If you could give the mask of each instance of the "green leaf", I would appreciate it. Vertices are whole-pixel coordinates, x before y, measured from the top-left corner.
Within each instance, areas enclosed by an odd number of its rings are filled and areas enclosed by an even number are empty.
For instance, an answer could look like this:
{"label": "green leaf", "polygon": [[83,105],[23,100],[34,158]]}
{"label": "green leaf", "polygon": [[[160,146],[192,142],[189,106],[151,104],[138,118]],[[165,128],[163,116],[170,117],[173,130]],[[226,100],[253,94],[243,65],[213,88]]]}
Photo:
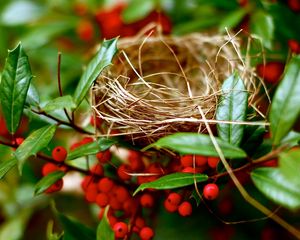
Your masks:
{"label": "green leaf", "polygon": [[156,0],[142,0],[144,1],[136,0],[131,0],[129,3],[129,4],[122,13],[122,18],[125,23],[131,23],[144,18],[145,17],[154,9]]}
{"label": "green leaf", "polygon": [[43,177],[35,186],[35,195],[38,195],[42,193],[46,190],[53,184],[57,181],[61,179],[65,174],[65,172],[61,171],[55,171]]}
{"label": "green leaf", "polygon": [[32,77],[31,71],[29,63],[28,58],[20,43],[15,49],[9,51],[5,64],[2,75],[0,86],[0,98],[2,109],[6,122],[7,127],[10,133],[15,133],[19,125],[22,115],[27,93]]}
{"label": "green leaf", "polygon": [[21,175],[24,163],[30,156],[34,155],[44,148],[47,147],[54,135],[56,130],[56,126],[54,125],[50,125],[41,128],[35,131],[28,136],[21,145],[17,148],[15,152],[15,156],[18,161],[18,167]]}
{"label": "green leaf", "polygon": [[54,99],[50,101],[42,108],[45,112],[49,112],[54,111],[60,109],[65,109],[63,108],[70,110],[75,108],[76,106],[76,105],[72,97],[73,96],[67,95],[65,96],[59,97]]}
{"label": "green leaf", "polygon": [[299,132],[291,131],[281,140],[281,144],[286,144],[290,147],[296,146],[299,145],[300,138],[300,134]]}
{"label": "green leaf", "polygon": [[154,181],[146,183],[141,184],[135,191],[133,195],[137,194],[138,192],[148,188],[163,190],[164,189],[172,189],[191,185],[195,183],[207,181],[208,177],[206,174],[200,174],[180,173],[171,173],[173,174],[166,175]]}
{"label": "green leaf", "polygon": [[[224,121],[241,122],[245,121],[247,109],[248,97],[248,93],[245,88],[243,81],[238,75],[239,74],[235,73],[225,80],[222,86],[222,95],[218,104],[216,112],[216,119],[219,120]],[[217,126],[218,134],[221,139],[235,146],[239,146],[243,137],[244,125],[234,124],[218,123]]]}
{"label": "green leaf", "polygon": [[93,83],[97,78],[104,68],[110,65],[113,58],[117,51],[117,38],[109,40],[105,40],[102,44],[100,49],[96,56],[94,57],[88,65],[81,78],[75,90],[74,97],[74,99],[77,105],[79,105],[86,95],[91,87]]}
{"label": "green leaf", "polygon": [[264,135],[266,131],[265,126],[256,126],[246,125],[244,130],[244,134],[243,141],[241,147],[242,149],[246,151],[248,155],[252,156],[256,151],[259,145],[260,146],[262,144],[263,140],[263,135]]}
{"label": "green leaf", "polygon": [[258,36],[261,40],[263,45],[267,48],[272,48],[272,42],[274,37],[274,33],[275,27],[274,22],[272,16],[267,13],[263,11],[259,10],[260,11],[255,11],[251,18],[251,26],[250,24],[251,29],[251,33],[252,33]]}
{"label": "green leaf", "polygon": [[252,179],[257,188],[267,197],[276,203],[281,205],[291,210],[295,210],[300,208],[300,188],[292,183],[287,179],[285,177],[282,173],[279,168],[259,168],[252,171],[251,176]]}
{"label": "green leaf", "polygon": [[272,140],[274,145],[278,145],[283,137],[288,133],[294,124],[298,117],[300,112],[300,57],[299,55],[292,58],[286,67],[284,76],[282,80],[276,90],[274,97],[273,96],[269,117],[271,126]]}
{"label": "green leaf", "polygon": [[285,178],[286,179],[295,185],[300,189],[300,180],[299,176],[300,170],[300,150],[298,149],[296,150],[292,150],[287,153],[283,152],[280,154],[279,159],[279,167],[282,173],[282,174]]}
{"label": "green leaf", "polygon": [[76,240],[79,239],[90,240],[94,240],[96,239],[96,235],[94,231],[86,226],[77,221],[74,220],[62,214],[57,212],[57,215],[62,226],[64,230],[64,234],[67,235],[68,235],[68,239],[72,239]]}
{"label": "green leaf", "polygon": [[241,21],[244,18],[248,11],[248,9],[244,8],[238,8],[238,9],[226,15],[226,17],[222,18],[222,20],[220,24],[219,25],[219,31],[221,32],[225,32],[225,28],[231,29],[236,27]]}
{"label": "green leaf", "polygon": [[[177,133],[161,138],[156,142],[147,146],[144,150],[148,149],[152,147],[161,148],[168,148],[173,150],[182,154],[196,154],[206,156],[214,156],[218,157],[219,156],[215,148],[209,135],[204,134],[190,133]],[[216,137],[215,137],[218,144],[222,150],[223,153],[226,158],[242,158],[246,157],[246,153],[241,149],[226,142]]]}
{"label": "green leaf", "polygon": [[11,1],[2,11],[1,9],[2,14],[0,16],[0,21],[3,25],[12,26],[28,23],[37,19],[44,13],[44,8],[43,10],[42,5],[39,5],[31,1],[28,1],[23,0],[19,1]]}
{"label": "green leaf", "polygon": [[97,240],[113,240],[115,239],[114,232],[111,228],[111,227],[108,220],[107,215],[109,208],[110,207],[106,207],[104,211],[104,214],[102,219],[97,228]]}
{"label": "green leaf", "polygon": [[73,151],[69,152],[68,156],[68,160],[71,160],[76,159],[83,156],[92,155],[97,153],[100,151],[105,151],[117,142],[115,139],[107,138],[99,138],[97,141],[85,144],[79,147],[74,149]]}
{"label": "green leaf", "polygon": [[2,161],[0,164],[0,180],[5,176],[7,172],[13,168],[17,163],[17,160],[15,158],[11,158],[13,159]]}
{"label": "green leaf", "polygon": [[27,94],[26,100],[26,104],[30,106],[35,106],[35,107],[39,106],[40,100],[39,95],[36,88],[35,87],[32,83],[29,86],[29,88]]}

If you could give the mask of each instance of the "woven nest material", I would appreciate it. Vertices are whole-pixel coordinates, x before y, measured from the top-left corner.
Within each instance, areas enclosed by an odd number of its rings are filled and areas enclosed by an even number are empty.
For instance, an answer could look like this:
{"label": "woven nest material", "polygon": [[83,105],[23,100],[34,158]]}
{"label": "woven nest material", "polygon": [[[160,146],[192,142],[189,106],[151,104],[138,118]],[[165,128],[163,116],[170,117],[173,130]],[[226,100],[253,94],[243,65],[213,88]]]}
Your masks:
{"label": "woven nest material", "polygon": [[[223,81],[236,71],[241,75],[246,87],[250,94],[249,101],[252,100],[257,91],[253,73],[247,61],[241,56],[239,40],[228,35],[219,35],[211,36],[195,33],[190,35],[178,37],[166,36],[152,36],[136,38],[125,38],[118,41],[119,54],[115,58],[112,66],[99,77],[93,90],[94,102],[94,108],[96,112],[104,121],[106,126],[101,130],[103,135],[109,134],[124,135],[131,138],[134,143],[141,145],[149,144],[161,137],[176,132],[206,132],[204,121],[208,120],[209,124],[214,124],[215,112],[221,92],[221,86]],[[201,109],[205,116],[200,114]]]}

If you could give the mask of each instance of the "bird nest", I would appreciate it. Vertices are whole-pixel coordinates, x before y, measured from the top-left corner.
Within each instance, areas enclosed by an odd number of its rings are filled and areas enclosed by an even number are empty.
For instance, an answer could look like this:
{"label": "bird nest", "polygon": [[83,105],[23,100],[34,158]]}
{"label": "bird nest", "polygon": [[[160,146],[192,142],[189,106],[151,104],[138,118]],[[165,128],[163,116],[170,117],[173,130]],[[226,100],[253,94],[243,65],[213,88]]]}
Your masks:
{"label": "bird nest", "polygon": [[249,103],[253,99],[257,92],[254,75],[249,63],[241,54],[239,40],[229,35],[217,35],[211,36],[196,33],[185,36],[146,36],[120,39],[118,43],[119,52],[113,61],[113,65],[107,69],[99,76],[93,89],[93,107],[96,113],[104,122],[100,130],[101,135],[124,135],[130,138],[135,144],[144,145],[151,143],[161,137],[177,132],[206,132],[204,120],[211,124],[216,124],[215,117],[218,100],[222,93],[221,86],[223,81],[236,71],[240,74],[249,93]]}

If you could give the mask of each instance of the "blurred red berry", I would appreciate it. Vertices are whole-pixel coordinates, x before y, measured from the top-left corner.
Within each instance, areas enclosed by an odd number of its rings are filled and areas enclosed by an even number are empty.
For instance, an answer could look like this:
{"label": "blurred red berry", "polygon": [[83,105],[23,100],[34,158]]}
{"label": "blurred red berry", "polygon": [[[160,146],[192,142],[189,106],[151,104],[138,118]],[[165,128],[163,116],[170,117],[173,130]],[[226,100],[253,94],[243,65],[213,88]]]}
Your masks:
{"label": "blurred red berry", "polygon": [[143,170],[144,166],[144,164],[143,162],[141,153],[140,153],[136,151],[130,150],[129,153],[128,157],[128,161],[130,166],[130,169],[133,171],[139,171]]}
{"label": "blurred red berry", "polygon": [[97,201],[96,200],[98,193],[97,185],[95,184],[90,184],[87,188],[85,194],[85,198],[88,202],[92,203]]}
{"label": "blurred red berry", "polygon": [[100,163],[104,163],[102,164],[109,162],[111,159],[111,153],[109,149],[106,150],[101,152],[98,152],[98,154],[97,152],[96,157]]}
{"label": "blurred red berry", "polygon": [[126,200],[130,198],[130,195],[128,191],[125,187],[121,186],[116,186],[113,190],[115,198],[120,202],[122,203],[126,201]]}
{"label": "blurred red berry", "polygon": [[52,157],[55,161],[59,162],[63,162],[66,159],[67,155],[67,151],[64,147],[60,146],[55,147],[52,151]]}
{"label": "blurred red berry", "polygon": [[199,155],[195,155],[195,162],[197,167],[201,167],[206,165],[207,163],[207,157]]}
{"label": "blurred red berry", "polygon": [[217,198],[219,194],[219,188],[216,184],[212,183],[210,183],[206,185],[205,186],[203,190],[203,193],[204,197],[208,200],[213,200]]}
{"label": "blurred red berry", "polygon": [[92,172],[90,173],[101,176],[104,174],[104,170],[102,165],[101,164],[97,164],[93,166],[90,171]]}
{"label": "blurred red berry", "polygon": [[94,27],[92,23],[88,20],[82,19],[78,24],[76,28],[76,32],[80,40],[88,42],[92,40],[94,36]]}
{"label": "blurred red berry", "polygon": [[141,206],[146,208],[150,208],[154,206],[154,199],[152,195],[148,193],[146,193],[142,195],[140,199]]}
{"label": "blurred red berry", "polygon": [[42,175],[45,176],[52,172],[60,170],[60,169],[56,164],[52,163],[47,163],[43,165],[42,170]]}
{"label": "blurred red berry", "polygon": [[103,207],[107,206],[109,202],[109,198],[107,194],[105,193],[98,193],[96,197],[96,202],[98,206],[103,208]]}
{"label": "blurred red berry", "polygon": [[181,155],[180,161],[182,166],[185,167],[192,167],[193,165],[193,155],[183,155],[182,157]]}
{"label": "blurred red berry", "polygon": [[298,12],[300,11],[300,0],[288,0],[288,4],[289,8],[293,11]]}
{"label": "blurred red berry", "polygon": [[214,170],[216,168],[220,160],[220,158],[216,157],[208,157],[208,163],[209,167],[213,168]]}
{"label": "blurred red berry", "polygon": [[100,128],[100,127],[102,123],[102,119],[98,116],[93,116],[93,114],[90,118],[90,123],[92,126],[96,126],[96,127]]}
{"label": "blurred red berry", "polygon": [[17,145],[21,145],[23,143],[24,139],[25,138],[20,137],[18,138],[16,138],[16,143]]}
{"label": "blurred red berry", "polygon": [[154,232],[152,228],[148,227],[143,227],[140,231],[139,235],[142,240],[149,240],[153,238],[154,234]]}
{"label": "blurred red berry", "polygon": [[131,177],[128,173],[132,172],[131,171],[130,167],[128,165],[124,164],[123,164],[119,166],[117,170],[117,175],[118,173],[119,178],[125,181],[130,180],[131,178]]}
{"label": "blurred red berry", "polygon": [[98,189],[102,192],[106,192],[105,193],[109,192],[113,189],[114,183],[112,180],[106,177],[104,178],[103,178],[99,181],[98,185]]}
{"label": "blurred red berry", "polygon": [[190,202],[186,201],[185,201],[181,203],[178,208],[178,212],[181,216],[185,217],[191,215],[192,213],[192,206]]}
{"label": "blurred red berry", "polygon": [[113,230],[115,234],[115,237],[118,238],[123,238],[127,235],[128,231],[128,227],[126,223],[122,222],[118,222],[113,225]]}
{"label": "blurred red berry", "polygon": [[264,65],[265,64],[258,64],[256,70],[257,68],[257,74],[266,81],[266,82],[271,84],[276,83],[279,81],[284,70],[284,64],[280,62],[278,62],[272,61],[274,62],[269,62]]}
{"label": "blurred red berry", "polygon": [[46,188],[45,193],[53,193],[59,191],[63,188],[63,179],[60,179],[57,181],[47,189]]}
{"label": "blurred red berry", "polygon": [[135,220],[135,226],[139,228],[140,229],[145,226],[146,223],[144,218],[140,217],[137,217]]}
{"label": "blurred red berry", "polygon": [[181,172],[186,173],[194,173],[192,174],[197,173],[197,169],[192,167],[187,167],[183,168]]}
{"label": "blurred red berry", "polygon": [[88,12],[88,8],[86,4],[82,2],[77,2],[79,3],[75,3],[73,7],[73,9],[76,15],[81,16],[83,16],[87,14]]}
{"label": "blurred red berry", "polygon": [[81,141],[81,143],[82,145],[93,142],[95,140],[91,137],[84,137]]}
{"label": "blurred red berry", "polygon": [[291,39],[289,40],[288,41],[288,45],[292,53],[299,54],[300,52],[300,44],[297,40]]}

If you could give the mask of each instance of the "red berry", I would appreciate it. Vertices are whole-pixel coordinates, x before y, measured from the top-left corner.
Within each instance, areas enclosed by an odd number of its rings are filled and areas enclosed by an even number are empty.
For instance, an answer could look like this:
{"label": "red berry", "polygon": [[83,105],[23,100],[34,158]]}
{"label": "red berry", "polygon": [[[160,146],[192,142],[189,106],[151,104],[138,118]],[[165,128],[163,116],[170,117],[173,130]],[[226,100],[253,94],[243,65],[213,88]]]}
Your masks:
{"label": "red berry", "polygon": [[104,174],[104,170],[102,165],[101,164],[97,164],[93,166],[90,171],[91,171],[91,173],[95,175],[102,176]]}
{"label": "red berry", "polygon": [[166,201],[173,205],[177,205],[177,207],[180,203],[182,199],[182,196],[180,194],[173,192],[169,194],[166,200],[168,200]]}
{"label": "red berry", "polygon": [[128,191],[125,187],[121,186],[118,186],[113,189],[113,190],[115,198],[121,203],[125,202],[130,196]]}
{"label": "red berry", "polygon": [[109,198],[107,194],[105,193],[98,193],[96,197],[96,202],[98,206],[103,208],[103,207],[107,206],[109,202]]}
{"label": "red berry", "polygon": [[140,229],[145,226],[146,223],[144,218],[140,217],[137,217],[135,220],[135,226],[139,228]]}
{"label": "red berry", "polygon": [[148,193],[146,193],[142,195],[140,199],[141,206],[146,207],[144,208],[149,208],[153,207],[154,203],[154,199],[152,195]]}
{"label": "red berry", "polygon": [[185,156],[181,156],[180,161],[182,166],[185,167],[192,167],[193,165],[193,155],[183,155]]}
{"label": "red berry", "polygon": [[152,239],[154,235],[154,230],[153,232],[152,228],[148,227],[143,227],[140,232],[139,235],[142,240],[148,240]]}
{"label": "red berry", "polygon": [[97,125],[95,126],[99,128],[100,128],[100,127],[102,123],[102,119],[98,116],[93,116],[93,114],[90,118],[90,124],[93,126]]}
{"label": "red berry", "polygon": [[195,168],[191,167],[185,167],[185,168],[181,170],[181,172],[186,173],[197,173],[197,170]]}
{"label": "red berry", "polygon": [[262,78],[268,83],[272,84],[277,82],[279,81],[284,70],[284,64],[280,62],[278,62],[272,61],[274,62],[269,62],[264,65],[265,64],[258,64],[257,67],[257,74]]}
{"label": "red berry", "polygon": [[123,164],[119,166],[117,170],[117,175],[118,173],[119,178],[125,181],[130,180],[131,178],[131,176],[127,173],[130,173],[131,170],[129,166],[125,164]]}
{"label": "red berry", "polygon": [[93,177],[88,175],[89,176],[86,176],[84,177],[82,183],[81,181],[81,186],[84,192],[85,191],[86,191],[89,185],[93,183]]}
{"label": "red berry", "polygon": [[47,163],[43,165],[42,170],[42,175],[45,176],[52,172],[60,170],[59,169],[59,168],[56,164],[52,163]]}
{"label": "red berry", "polygon": [[289,40],[288,41],[288,45],[291,51],[292,52],[296,54],[299,54],[300,52],[300,44],[297,40],[291,39]]}
{"label": "red berry", "polygon": [[81,20],[78,24],[76,30],[76,32],[79,38],[82,40],[87,42],[92,40],[94,35],[94,28],[92,22],[91,22],[88,20]]}
{"label": "red berry", "polygon": [[217,166],[220,160],[220,158],[216,157],[208,157],[208,163],[209,167],[210,167],[215,169]]}
{"label": "red berry", "polygon": [[128,227],[126,223],[122,222],[118,222],[113,225],[113,230],[115,234],[115,237],[118,238],[123,238],[127,235],[128,231]]}
{"label": "red berry", "polygon": [[135,201],[131,198],[127,199],[123,204],[123,211],[124,209],[125,213],[130,214],[134,213],[137,207],[137,205],[136,201]]}
{"label": "red berry", "polygon": [[111,159],[111,152],[108,150],[104,150],[106,151],[98,152],[96,155],[97,158],[99,162],[104,164],[105,163],[109,162]]}
{"label": "red berry", "polygon": [[49,193],[47,194],[51,193],[56,192],[61,190],[63,186],[63,181],[64,180],[60,179],[57,181],[47,189],[46,188],[45,193]]}
{"label": "red berry", "polygon": [[164,202],[164,207],[168,212],[172,213],[177,211],[178,209],[178,205],[171,204],[168,200],[167,202],[167,198]]}
{"label": "red berry", "polygon": [[190,202],[186,201],[183,202],[179,205],[178,210],[179,214],[184,217],[188,216],[192,214],[192,206]]}
{"label": "red berry", "polygon": [[140,171],[144,168],[144,164],[142,159],[142,155],[139,152],[131,150],[130,149],[128,159],[130,167],[131,170],[134,171]]}
{"label": "red berry", "polygon": [[21,145],[23,143],[24,139],[25,138],[20,137],[18,138],[16,138],[16,143],[17,145]]}
{"label": "red berry", "polygon": [[87,188],[85,194],[85,199],[89,202],[91,203],[96,201],[96,200],[98,193],[97,185],[95,184],[90,184]]}
{"label": "red berry", "polygon": [[207,163],[207,157],[199,155],[196,155],[195,158],[195,162],[197,167],[201,167],[206,165]]}
{"label": "red berry", "polygon": [[213,200],[217,198],[219,193],[219,188],[216,184],[212,183],[208,183],[210,184],[205,185],[203,192],[204,197],[208,200]]}
{"label": "red berry", "polygon": [[81,141],[81,145],[82,145],[93,142],[95,140],[91,137],[84,137]]}
{"label": "red berry", "polygon": [[60,146],[55,147],[52,151],[52,156],[54,160],[58,162],[62,162],[66,159],[67,155],[67,151],[64,147]]}
{"label": "red berry", "polygon": [[106,178],[102,178],[99,182],[98,184],[98,188],[101,192],[105,192],[105,193],[109,192],[113,189],[114,183],[111,179],[104,177]]}
{"label": "red berry", "polygon": [[118,220],[115,216],[111,215],[108,215],[108,220],[111,226],[113,227],[118,221]]}
{"label": "red berry", "polygon": [[288,5],[292,11],[299,12],[300,10],[300,1],[298,0],[288,0]]}
{"label": "red berry", "polygon": [[110,195],[109,202],[110,207],[114,210],[121,210],[123,206],[122,203],[117,200],[117,198],[116,198],[112,195]]}

